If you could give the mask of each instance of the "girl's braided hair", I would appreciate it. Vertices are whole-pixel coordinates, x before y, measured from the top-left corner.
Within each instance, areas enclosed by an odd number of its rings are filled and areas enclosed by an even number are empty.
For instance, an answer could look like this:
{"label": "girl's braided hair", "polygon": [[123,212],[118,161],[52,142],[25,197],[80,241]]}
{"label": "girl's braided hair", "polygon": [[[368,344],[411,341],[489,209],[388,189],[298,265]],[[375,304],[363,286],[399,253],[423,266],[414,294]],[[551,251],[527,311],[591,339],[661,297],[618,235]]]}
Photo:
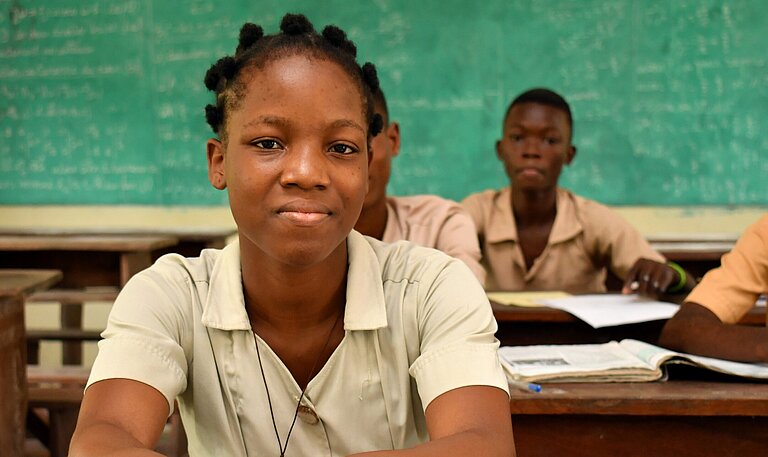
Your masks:
{"label": "girl's braided hair", "polygon": [[240,31],[238,46],[234,55],[222,57],[207,71],[204,81],[207,88],[215,93],[216,99],[215,104],[210,104],[205,107],[206,120],[216,135],[222,136],[228,113],[237,108],[245,90],[245,82],[239,78],[242,70],[249,67],[262,68],[269,62],[279,58],[299,54],[303,54],[337,63],[351,78],[357,85],[363,98],[369,139],[378,134],[382,128],[382,120],[380,115],[374,113],[373,95],[380,87],[375,67],[370,61],[359,67],[356,60],[357,48],[344,31],[333,25],[326,26],[321,33],[317,33],[312,24],[303,14],[286,14],[281,21],[280,28],[281,32],[271,35],[264,35],[262,27],[251,23],[244,24]]}

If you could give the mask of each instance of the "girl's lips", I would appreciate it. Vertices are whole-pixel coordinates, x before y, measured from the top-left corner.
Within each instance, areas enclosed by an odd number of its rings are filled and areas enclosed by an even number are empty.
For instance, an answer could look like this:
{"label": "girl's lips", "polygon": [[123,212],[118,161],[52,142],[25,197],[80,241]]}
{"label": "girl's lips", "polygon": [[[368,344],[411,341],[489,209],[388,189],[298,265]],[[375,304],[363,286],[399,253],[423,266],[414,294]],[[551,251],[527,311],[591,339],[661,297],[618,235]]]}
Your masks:
{"label": "girl's lips", "polygon": [[278,208],[277,213],[279,216],[294,224],[304,226],[312,226],[320,223],[329,218],[332,212],[328,207],[316,201],[298,200],[286,203]]}
{"label": "girl's lips", "polygon": [[297,225],[310,226],[316,225],[328,218],[331,214],[324,212],[314,212],[292,211],[277,211],[280,216]]}

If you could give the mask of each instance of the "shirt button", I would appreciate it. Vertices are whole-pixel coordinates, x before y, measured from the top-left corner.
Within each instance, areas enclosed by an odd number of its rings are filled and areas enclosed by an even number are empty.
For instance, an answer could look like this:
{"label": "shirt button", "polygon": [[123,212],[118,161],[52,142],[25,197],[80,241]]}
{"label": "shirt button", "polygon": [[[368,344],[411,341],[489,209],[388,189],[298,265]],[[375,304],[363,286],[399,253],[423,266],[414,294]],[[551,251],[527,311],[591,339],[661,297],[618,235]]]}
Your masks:
{"label": "shirt button", "polygon": [[310,425],[314,425],[319,423],[319,418],[315,411],[311,407],[304,405],[300,405],[298,409],[298,417],[304,422]]}

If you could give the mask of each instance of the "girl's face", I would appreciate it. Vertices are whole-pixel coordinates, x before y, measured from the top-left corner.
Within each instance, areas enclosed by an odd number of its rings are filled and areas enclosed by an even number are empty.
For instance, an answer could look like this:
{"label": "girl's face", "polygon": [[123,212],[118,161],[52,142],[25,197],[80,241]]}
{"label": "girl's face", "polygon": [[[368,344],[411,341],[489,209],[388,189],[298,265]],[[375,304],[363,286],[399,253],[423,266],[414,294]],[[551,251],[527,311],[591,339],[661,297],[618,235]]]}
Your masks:
{"label": "girl's face", "polygon": [[240,77],[247,86],[238,106],[227,114],[225,145],[214,139],[208,142],[209,178],[216,189],[227,188],[231,210],[238,227],[242,250],[262,255],[277,262],[298,266],[311,266],[327,258],[335,249],[346,249],[342,244],[358,218],[366,194],[369,156],[367,146],[367,125],[361,93],[349,76],[335,63],[295,54],[272,62],[260,69],[246,67]]}

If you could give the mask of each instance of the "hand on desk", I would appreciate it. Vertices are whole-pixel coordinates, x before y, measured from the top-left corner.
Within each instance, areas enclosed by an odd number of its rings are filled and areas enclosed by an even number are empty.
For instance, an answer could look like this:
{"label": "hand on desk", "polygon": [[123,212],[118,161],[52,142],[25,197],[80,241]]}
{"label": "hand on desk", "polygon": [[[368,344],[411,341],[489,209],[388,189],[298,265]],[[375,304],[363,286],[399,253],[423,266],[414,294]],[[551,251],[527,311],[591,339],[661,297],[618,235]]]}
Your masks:
{"label": "hand on desk", "polygon": [[[629,272],[624,282],[622,293],[627,294],[635,293],[653,298],[657,298],[666,293],[671,285],[673,287],[681,281],[681,274],[675,269],[667,264],[648,259],[642,258],[637,260]],[[689,281],[686,277],[686,284],[678,292],[686,290]]]}

